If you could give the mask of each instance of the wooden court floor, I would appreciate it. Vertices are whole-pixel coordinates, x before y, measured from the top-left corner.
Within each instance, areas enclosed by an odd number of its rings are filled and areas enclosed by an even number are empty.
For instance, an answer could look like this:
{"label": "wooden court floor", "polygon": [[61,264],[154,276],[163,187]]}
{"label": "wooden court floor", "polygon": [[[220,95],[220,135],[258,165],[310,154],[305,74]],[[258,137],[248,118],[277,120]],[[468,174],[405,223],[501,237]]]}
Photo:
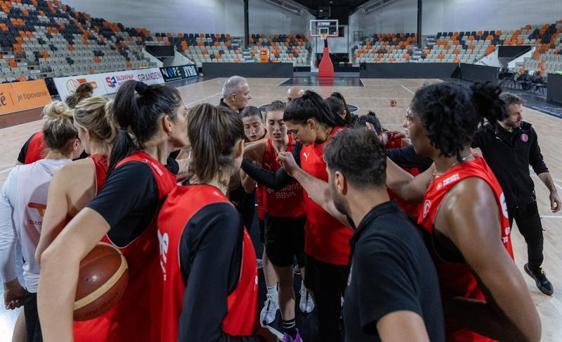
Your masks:
{"label": "wooden court floor", "polygon": [[[562,341],[562,266],[562,213],[552,214],[549,208],[548,191],[536,176],[533,176],[545,235],[544,245],[545,255],[544,270],[553,283],[555,292],[551,298],[539,292],[531,278],[523,274],[541,317],[543,329],[543,341],[553,342]],[[440,80],[376,79],[362,79],[364,87],[336,86],[309,86],[301,88],[318,91],[324,98],[334,91],[342,92],[349,104],[359,107],[357,114],[363,114],[370,110],[374,110],[386,128],[394,130],[400,130],[405,114],[405,110],[413,96],[414,91],[426,83],[438,82]],[[547,165],[557,185],[558,190],[562,195],[562,145],[562,120],[531,109],[525,108],[523,119],[532,123],[539,136],[539,143]],[[0,129],[0,185],[4,180],[10,169],[14,164],[21,146],[30,135],[41,128],[40,120],[12,127]],[[225,79],[214,79],[179,87],[180,91],[185,104],[189,106],[205,102],[218,104],[222,85]],[[286,100],[287,86],[279,86],[287,79],[275,79],[255,78],[249,80],[252,98],[250,105],[260,106],[275,100]],[[0,308],[0,341],[10,340],[11,330],[16,314]],[[518,231],[514,228],[513,237],[517,264],[521,270],[527,258],[525,242]],[[397,104],[394,108],[390,106],[390,100],[396,100]]]}

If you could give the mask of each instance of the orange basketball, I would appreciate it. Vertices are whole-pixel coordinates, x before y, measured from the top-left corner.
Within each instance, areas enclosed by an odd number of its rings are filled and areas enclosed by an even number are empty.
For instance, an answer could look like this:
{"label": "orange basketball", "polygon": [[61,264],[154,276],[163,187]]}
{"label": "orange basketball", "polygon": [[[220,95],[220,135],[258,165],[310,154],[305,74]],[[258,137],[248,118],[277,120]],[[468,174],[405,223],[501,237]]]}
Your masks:
{"label": "orange basketball", "polygon": [[125,258],[119,250],[112,246],[106,243],[98,243],[90,253],[81,261],[75,301],[74,304],[74,319],[78,321],[87,320],[97,317],[108,310],[119,301],[126,289],[128,282],[128,266]]}

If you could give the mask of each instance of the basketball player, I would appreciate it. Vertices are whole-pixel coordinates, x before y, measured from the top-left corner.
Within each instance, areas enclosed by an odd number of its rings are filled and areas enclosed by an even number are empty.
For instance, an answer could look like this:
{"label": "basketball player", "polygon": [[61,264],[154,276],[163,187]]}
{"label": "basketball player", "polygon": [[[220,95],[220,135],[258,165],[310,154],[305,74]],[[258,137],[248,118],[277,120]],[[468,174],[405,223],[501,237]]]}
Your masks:
{"label": "basketball player", "polygon": [[[73,124],[72,112],[64,102],[53,102],[43,109],[43,122],[42,134],[48,150],[44,158],[33,163],[14,167],[10,172],[2,187],[0,199],[0,268],[4,282],[4,302],[7,309],[13,309],[23,304],[28,341],[41,341],[41,331],[37,309],[37,287],[39,279],[39,266],[34,257],[47,200],[47,193],[49,185],[54,173],[60,168],[69,163],[81,153],[82,149],[78,134]],[[23,265],[24,287],[21,286],[17,278],[16,261],[16,244],[20,244],[24,261]]]}
{"label": "basketball player", "polygon": [[[33,134],[24,144],[21,149],[17,159],[18,163],[23,164],[27,164],[32,163],[43,158],[47,151],[45,151],[45,144],[42,131],[40,131]],[[89,83],[84,83],[79,86],[74,93],[67,97],[65,101],[70,109],[74,109],[77,104],[82,100],[92,96],[93,92],[93,86]],[[81,155],[78,157],[86,157],[85,155]]]}
{"label": "basketball player", "polygon": [[418,221],[426,235],[438,272],[445,311],[447,340],[454,341],[523,340],[538,341],[541,333],[540,320],[527,288],[513,261],[508,215],[502,190],[494,175],[483,159],[471,154],[470,143],[480,121],[485,117],[492,123],[505,117],[503,105],[498,96],[501,90],[491,85],[476,85],[470,90],[446,82],[423,87],[416,92],[408,113],[408,135],[417,153],[431,158],[435,165],[408,182],[412,176],[401,170],[388,160],[387,185],[404,198],[417,200],[423,197],[423,208]]}
{"label": "basketball player", "polygon": [[222,97],[219,104],[228,108],[237,113],[240,113],[248,104],[248,103],[252,98],[250,94],[250,88],[247,81],[244,77],[238,76],[233,76],[228,79],[224,82],[222,89]]}
{"label": "basketball player", "polygon": [[561,210],[561,202],[556,187],[541,154],[536,131],[532,128],[531,124],[522,120],[523,102],[521,98],[510,94],[502,94],[501,98],[505,103],[507,117],[500,121],[490,122],[479,130],[475,135],[472,145],[480,149],[504,190],[509,216],[510,224],[512,228],[514,219],[527,244],[528,262],[523,269],[534,279],[539,290],[547,295],[553,295],[553,286],[546,276],[541,267],[544,258],[543,253],[543,231],[537,205],[533,182],[530,176],[529,165],[533,167],[534,171],[549,190],[551,209],[554,213]]}
{"label": "basketball player", "polygon": [[[342,224],[310,199],[311,194],[307,192],[304,196],[304,205],[306,218],[305,233],[305,244],[306,266],[305,284],[313,293],[318,313],[320,335],[321,341],[340,341],[340,331],[341,299],[346,286],[350,251],[349,241],[352,234],[352,230]],[[342,130],[345,123],[341,117],[332,113],[318,94],[307,90],[303,96],[290,102],[287,107],[284,114],[284,120],[289,132],[293,134],[295,140],[305,146],[295,148],[292,152],[305,171],[313,176],[326,181],[328,177],[325,163],[323,159],[323,151],[325,143],[338,132]],[[273,174],[255,166],[250,161],[244,161],[242,167],[247,174],[254,179],[272,189],[279,190],[286,186],[292,178],[284,170],[280,170]]]}
{"label": "basketball player", "polygon": [[346,101],[344,97],[341,93],[337,92],[333,92],[330,96],[329,98],[333,98],[338,99],[342,102],[343,106],[343,110],[340,110],[341,115],[347,123],[348,128],[349,127],[353,126],[359,117],[359,116],[356,115],[350,112],[349,108]]}
{"label": "basketball player", "polygon": [[45,339],[55,341],[72,339],[72,320],[74,296],[80,260],[102,239],[121,249],[128,262],[129,280],[126,292],[118,304],[111,309],[111,316],[104,321],[106,334],[96,338],[107,341],[154,341],[160,338],[160,327],[162,292],[159,276],[158,243],[155,220],[161,201],[176,186],[176,177],[164,165],[171,150],[185,146],[187,142],[185,110],[177,90],[163,85],[149,85],[131,80],[124,83],[119,89],[112,108],[114,117],[120,128],[110,156],[108,177],[104,186],[94,199],[71,220],[41,256],[42,271],[39,288],[39,311]]}
{"label": "basketball player", "polygon": [[[257,212],[260,238],[260,242],[265,245],[265,202],[264,204],[265,191],[265,187],[257,187],[253,184],[246,186],[248,177],[241,173],[242,186],[229,193],[229,199],[235,203],[242,215],[244,224],[248,229],[253,225],[255,210],[257,206]],[[260,313],[260,321],[264,324],[270,324],[275,320],[278,309],[279,311],[278,292],[278,278],[264,248],[261,260],[257,260],[262,265],[266,288],[266,299]],[[267,139],[267,133],[262,112],[259,108],[252,106],[248,106],[241,111],[241,116],[244,127],[246,146],[261,145],[266,143]]]}
{"label": "basketball player", "polygon": [[56,237],[68,222],[69,218],[73,217],[92,200],[101,189],[105,181],[108,168],[108,158],[117,132],[111,117],[111,103],[106,97],[96,96],[82,101],[74,110],[74,123],[85,150],[90,155],[88,158],[76,161],[60,169],[54,176],[49,188],[49,194],[40,237],[36,252],[36,261],[40,261],[42,253]]}
{"label": "basketball player", "polygon": [[[295,257],[302,269],[301,274],[304,274],[304,226],[305,222],[302,193],[302,188],[294,179],[289,185],[278,191],[268,189],[261,185],[257,188],[263,188],[265,209],[265,251],[279,279],[279,304],[283,321],[282,325],[288,341],[301,341],[295,322],[295,295],[293,285],[293,274],[292,267]],[[284,102],[274,101],[266,110],[266,125],[268,133],[268,138],[265,142],[249,146],[245,152],[245,158],[252,160],[266,169],[275,172],[281,167],[277,161],[277,151],[292,151],[295,147],[295,141],[288,133],[283,118],[285,107]],[[256,183],[249,177],[244,177],[243,184],[246,190],[250,190],[256,187]],[[306,301],[307,293],[301,292],[301,302]],[[268,287],[267,297],[269,301],[276,300],[268,298],[272,295]],[[264,309],[271,304],[266,301]],[[305,290],[303,285],[300,290]]]}
{"label": "basketball player", "polygon": [[330,194],[335,208],[353,221],[352,255],[350,283],[346,290],[344,305],[344,314],[346,341],[445,341],[444,326],[437,274],[430,256],[415,228],[408,219],[389,198],[385,184],[386,159],[383,145],[372,131],[363,128],[343,131],[332,138],[324,150],[324,157],[328,166]]}
{"label": "basketball player", "polygon": [[202,104],[192,109],[189,116],[188,135],[191,146],[193,180],[189,186],[179,186],[170,193],[163,205],[158,217],[158,236],[160,240],[160,260],[163,274],[164,294],[162,312],[163,328],[160,341],[248,341],[261,340],[255,335],[257,324],[257,304],[258,286],[256,257],[252,242],[236,209],[226,196],[231,175],[238,172],[244,149],[244,131],[242,122],[238,116],[234,116],[222,107],[215,107],[209,104]]}

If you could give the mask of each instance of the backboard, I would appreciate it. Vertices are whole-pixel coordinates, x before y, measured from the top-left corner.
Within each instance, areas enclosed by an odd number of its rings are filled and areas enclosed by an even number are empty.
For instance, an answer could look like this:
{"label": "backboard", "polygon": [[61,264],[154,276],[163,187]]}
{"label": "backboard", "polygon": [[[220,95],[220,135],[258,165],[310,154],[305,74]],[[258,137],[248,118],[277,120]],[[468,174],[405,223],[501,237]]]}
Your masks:
{"label": "backboard", "polygon": [[310,20],[310,26],[309,33],[311,37],[319,37],[323,38],[332,37],[339,37],[338,24],[338,19],[327,19],[325,20]]}

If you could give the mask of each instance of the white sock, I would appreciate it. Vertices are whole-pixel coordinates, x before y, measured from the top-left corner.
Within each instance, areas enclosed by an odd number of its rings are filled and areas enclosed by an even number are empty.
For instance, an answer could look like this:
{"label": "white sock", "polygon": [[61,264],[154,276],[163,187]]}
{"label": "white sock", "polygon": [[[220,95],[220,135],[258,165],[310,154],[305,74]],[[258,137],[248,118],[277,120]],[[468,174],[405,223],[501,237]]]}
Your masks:
{"label": "white sock", "polygon": [[274,297],[276,300],[277,298],[277,285],[273,285],[275,286],[268,286],[267,289],[267,294]]}

